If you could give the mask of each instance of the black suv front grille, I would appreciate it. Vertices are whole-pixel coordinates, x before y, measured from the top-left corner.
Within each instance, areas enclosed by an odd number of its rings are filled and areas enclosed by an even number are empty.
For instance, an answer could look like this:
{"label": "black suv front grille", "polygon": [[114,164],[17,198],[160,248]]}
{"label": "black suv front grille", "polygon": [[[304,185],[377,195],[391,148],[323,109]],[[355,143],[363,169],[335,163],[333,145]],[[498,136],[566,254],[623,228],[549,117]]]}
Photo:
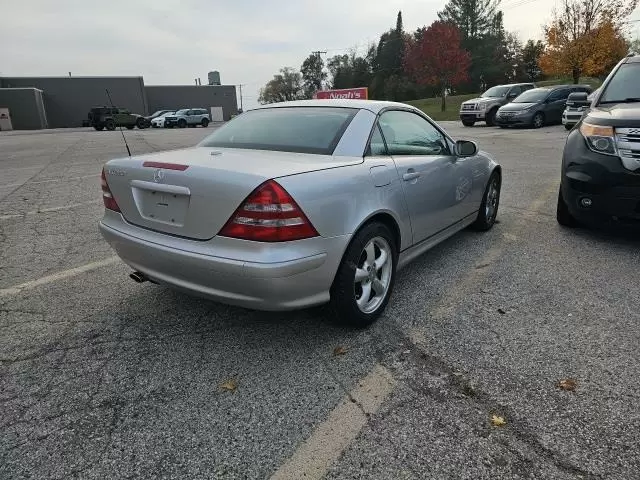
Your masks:
{"label": "black suv front grille", "polygon": [[640,168],[640,128],[617,128],[615,133],[616,143],[619,155],[625,167],[630,170],[634,171]]}

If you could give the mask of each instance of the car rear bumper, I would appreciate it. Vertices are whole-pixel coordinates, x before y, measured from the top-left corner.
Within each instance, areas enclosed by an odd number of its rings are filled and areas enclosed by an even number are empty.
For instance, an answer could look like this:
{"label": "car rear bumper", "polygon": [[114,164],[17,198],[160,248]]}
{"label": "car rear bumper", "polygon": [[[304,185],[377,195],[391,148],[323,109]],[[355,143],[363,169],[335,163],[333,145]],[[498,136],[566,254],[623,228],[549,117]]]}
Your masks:
{"label": "car rear bumper", "polygon": [[325,303],[329,300],[329,291],[344,251],[350,239],[349,235],[330,238],[318,238],[300,241],[294,248],[288,247],[290,254],[286,257],[287,245],[282,244],[265,247],[264,243],[256,245],[251,260],[247,260],[247,249],[258,242],[253,242],[217,237],[208,242],[197,242],[146,230],[129,224],[125,220],[113,222],[116,215],[108,212],[99,225],[100,232],[121,259],[133,269],[146,275],[149,279],[185,292],[224,303],[252,309],[277,311],[297,309]]}
{"label": "car rear bumper", "polygon": [[[607,225],[640,228],[640,171],[633,172],[624,168],[619,158],[595,153],[588,149],[581,134],[575,131],[569,134],[565,149],[562,173],[562,187],[563,197],[571,214],[579,221],[588,225]],[[588,205],[582,203],[585,198]]]}

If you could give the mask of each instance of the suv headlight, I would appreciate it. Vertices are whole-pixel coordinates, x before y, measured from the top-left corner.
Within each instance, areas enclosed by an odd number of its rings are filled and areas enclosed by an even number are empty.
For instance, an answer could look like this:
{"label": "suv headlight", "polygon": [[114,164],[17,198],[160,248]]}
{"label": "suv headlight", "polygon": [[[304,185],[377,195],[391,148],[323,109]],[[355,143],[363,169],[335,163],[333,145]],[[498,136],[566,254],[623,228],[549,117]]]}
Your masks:
{"label": "suv headlight", "polygon": [[617,155],[613,127],[595,125],[583,122],[580,127],[580,132],[584,137],[589,148],[596,153],[611,155]]}
{"label": "suv headlight", "polygon": [[484,103],[480,103],[478,106],[479,110],[486,110],[487,105]]}

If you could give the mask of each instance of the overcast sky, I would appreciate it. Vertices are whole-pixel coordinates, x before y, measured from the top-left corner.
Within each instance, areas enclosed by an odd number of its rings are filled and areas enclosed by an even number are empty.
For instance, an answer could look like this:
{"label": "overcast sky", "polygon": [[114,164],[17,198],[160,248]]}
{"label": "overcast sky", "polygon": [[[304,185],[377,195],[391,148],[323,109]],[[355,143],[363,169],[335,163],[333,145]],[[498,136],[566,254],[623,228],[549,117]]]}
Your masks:
{"label": "overcast sky", "polygon": [[[432,22],[445,4],[446,0],[325,0],[321,2],[305,0],[116,0],[99,1],[82,0],[0,0],[3,40],[0,49],[0,76],[32,76],[89,75],[143,75],[146,84],[192,84],[197,76],[206,84],[208,71],[219,70],[223,84],[248,84],[243,88],[245,108],[256,104],[259,89],[282,65],[297,68],[312,50],[327,50],[327,56],[343,53],[353,46],[364,47],[394,25],[398,10],[402,10],[405,29],[409,31]],[[549,17],[556,0],[502,0],[506,29],[518,33],[521,40],[541,37],[541,26]],[[640,18],[637,10],[631,18]]]}

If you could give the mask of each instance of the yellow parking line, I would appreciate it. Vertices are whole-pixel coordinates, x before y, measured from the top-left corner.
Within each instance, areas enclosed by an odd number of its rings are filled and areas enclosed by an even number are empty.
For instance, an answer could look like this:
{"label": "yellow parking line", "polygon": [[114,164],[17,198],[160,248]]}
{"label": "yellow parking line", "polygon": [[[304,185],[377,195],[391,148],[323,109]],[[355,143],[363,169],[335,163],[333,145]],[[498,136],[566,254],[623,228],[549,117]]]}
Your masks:
{"label": "yellow parking line", "polygon": [[[320,479],[355,439],[367,422],[367,416],[351,399],[359,401],[365,413],[376,413],[393,390],[394,382],[390,372],[377,363],[372,371],[359,381],[354,390],[342,400],[340,404],[330,413],[328,418],[318,426],[307,440],[301,444],[291,457],[273,474],[271,480],[308,479]],[[497,244],[489,248],[464,279],[449,290],[447,295],[430,311],[429,318],[436,318],[451,314],[461,298],[468,292],[476,288],[487,276],[492,266],[502,254],[504,244]],[[558,184],[552,184],[530,204],[529,210],[536,211],[549,201],[551,194],[558,189]],[[426,341],[424,330],[420,328],[409,331],[409,339],[420,349],[424,348]],[[527,217],[519,217],[515,222],[516,235],[527,226]]]}
{"label": "yellow parking line", "polygon": [[271,480],[295,480],[302,479],[309,480],[322,478],[330,465],[336,461],[344,450],[349,446],[368,421],[367,414],[374,414],[392,391],[394,382],[390,373],[378,363],[367,376],[360,380],[357,385],[330,414],[329,416],[296,451],[293,456],[272,475]]}
{"label": "yellow parking line", "polygon": [[68,278],[99,268],[117,263],[119,259],[116,255],[105,259],[87,264],[30,281],[11,287],[3,289],[0,289],[0,297],[18,294],[25,290],[28,290],[33,288],[60,280]]}

